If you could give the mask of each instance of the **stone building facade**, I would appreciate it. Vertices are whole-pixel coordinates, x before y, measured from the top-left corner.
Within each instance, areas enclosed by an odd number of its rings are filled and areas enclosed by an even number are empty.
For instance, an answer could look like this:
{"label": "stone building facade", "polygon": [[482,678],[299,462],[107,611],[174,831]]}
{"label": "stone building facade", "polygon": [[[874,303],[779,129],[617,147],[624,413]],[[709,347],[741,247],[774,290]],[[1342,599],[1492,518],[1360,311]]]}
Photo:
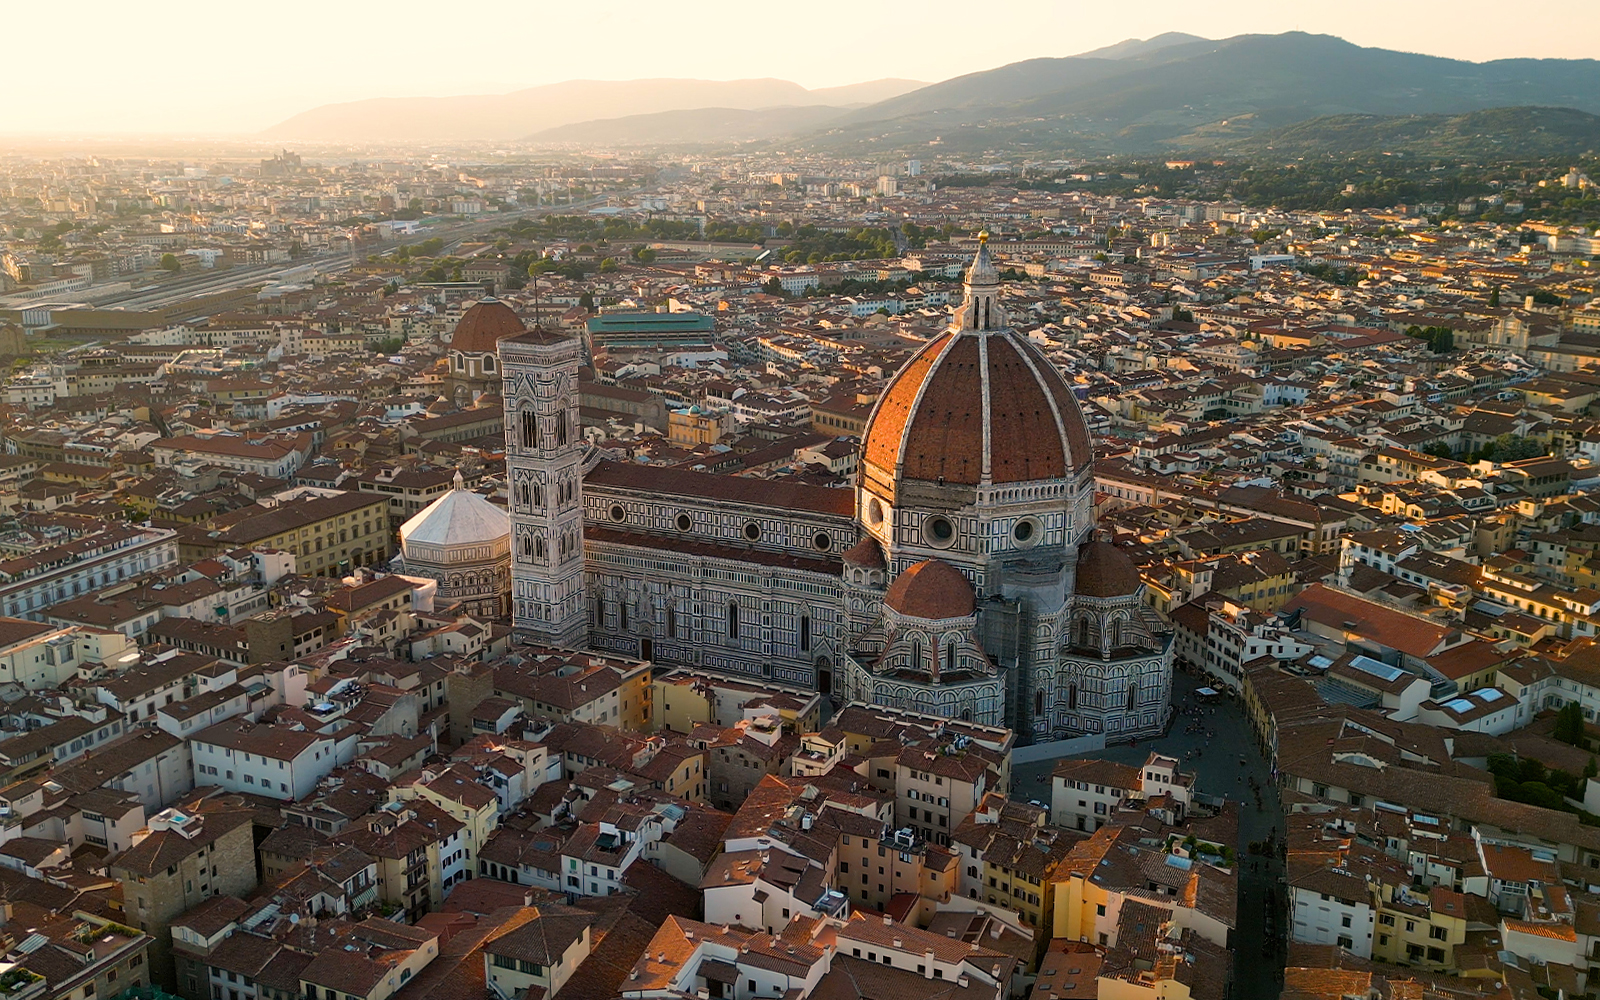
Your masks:
{"label": "stone building facade", "polygon": [[795,685],[833,695],[1008,727],[1033,740],[1100,734],[1113,741],[1153,736],[1166,724],[1171,690],[1171,634],[1143,605],[1138,571],[1115,546],[1094,539],[1092,441],[1076,399],[1054,364],[1007,324],[996,268],[983,244],[966,276],[964,301],[949,327],[908,361],[882,393],[863,433],[857,486],[849,491],[618,463],[588,455],[576,437],[578,343],[538,331],[499,341],[513,521],[514,625],[523,638]]}

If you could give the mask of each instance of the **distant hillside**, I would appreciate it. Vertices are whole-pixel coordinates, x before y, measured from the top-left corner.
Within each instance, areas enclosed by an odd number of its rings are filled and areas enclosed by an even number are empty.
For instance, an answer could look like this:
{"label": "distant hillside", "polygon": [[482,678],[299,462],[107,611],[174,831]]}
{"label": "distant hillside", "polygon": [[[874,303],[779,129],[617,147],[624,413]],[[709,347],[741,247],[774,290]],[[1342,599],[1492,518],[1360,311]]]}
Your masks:
{"label": "distant hillside", "polygon": [[261,133],[274,139],[339,141],[406,140],[428,141],[513,140],[533,132],[576,122],[696,108],[748,109],[821,105],[844,106],[882,100],[922,86],[918,81],[886,79],[810,92],[792,81],[773,79],[722,81],[659,79],[627,81],[570,81],[497,95],[473,95],[439,98],[385,98],[320,106],[289,118]]}
{"label": "distant hillside", "polygon": [[1198,130],[1221,127],[1230,133],[1268,131],[1318,117],[1349,114],[1452,115],[1494,107],[1541,105],[1600,112],[1600,63],[1595,60],[1506,60],[1478,63],[1357,46],[1336,37],[1293,32],[1277,35],[1244,35],[1218,41],[1171,39],[1169,44],[1125,43],[1082,56],[1030,60],[937,83],[850,113],[815,140],[820,145],[843,148],[939,140],[953,148],[1056,147],[1096,151],[1150,150]]}
{"label": "distant hillside", "polygon": [[1180,32],[1168,32],[1143,40],[1131,38],[1105,47],[1078,54],[1075,58],[1122,59],[1150,54],[1177,45],[1208,41],[1202,37]]}
{"label": "distant hillside", "polygon": [[1537,107],[1506,107],[1453,115],[1422,115],[1402,116],[1346,115],[1320,117],[1228,142],[1186,136],[1184,144],[1242,154],[1305,157],[1399,154],[1424,157],[1493,156],[1512,158],[1575,157],[1600,150],[1600,116],[1569,108]]}
{"label": "distant hillside", "polygon": [[840,117],[845,112],[837,107],[808,106],[749,110],[724,108],[705,108],[662,112],[574,123],[543,130],[526,137],[527,141],[542,143],[568,143],[605,146],[646,144],[667,145],[743,142],[814,129]]}

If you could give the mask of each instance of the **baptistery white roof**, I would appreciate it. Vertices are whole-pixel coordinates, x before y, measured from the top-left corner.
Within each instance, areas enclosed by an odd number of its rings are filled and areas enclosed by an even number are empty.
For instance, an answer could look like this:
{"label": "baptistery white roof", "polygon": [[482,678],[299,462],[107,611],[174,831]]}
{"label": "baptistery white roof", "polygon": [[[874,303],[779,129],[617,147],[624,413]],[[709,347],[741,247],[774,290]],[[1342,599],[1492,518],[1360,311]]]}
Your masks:
{"label": "baptistery white roof", "polygon": [[477,493],[466,490],[458,471],[453,488],[434,501],[403,524],[400,529],[402,544],[448,545],[475,544],[506,539],[510,532],[510,519],[503,509]]}

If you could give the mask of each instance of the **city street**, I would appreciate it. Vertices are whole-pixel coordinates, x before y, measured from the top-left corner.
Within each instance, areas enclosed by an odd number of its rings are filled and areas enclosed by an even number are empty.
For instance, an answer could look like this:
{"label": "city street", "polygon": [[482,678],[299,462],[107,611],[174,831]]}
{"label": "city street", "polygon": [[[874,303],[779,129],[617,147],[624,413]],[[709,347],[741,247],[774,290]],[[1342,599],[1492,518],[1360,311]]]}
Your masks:
{"label": "city street", "polygon": [[[1285,926],[1284,890],[1277,883],[1283,869],[1280,861],[1251,855],[1248,844],[1274,835],[1281,838],[1284,830],[1276,790],[1270,779],[1270,768],[1258,746],[1239,700],[1221,697],[1203,705],[1193,692],[1205,684],[1188,673],[1174,673],[1174,718],[1165,737],[1057,759],[1106,759],[1130,765],[1141,765],[1153,750],[1183,759],[1182,769],[1197,773],[1196,788],[1201,794],[1226,797],[1239,803],[1239,842],[1235,845],[1240,861],[1238,915],[1234,937],[1235,967],[1235,998],[1275,997],[1281,989],[1281,945],[1275,945],[1269,961],[1263,960],[1263,943],[1267,938],[1267,916],[1272,913],[1274,937],[1280,940]],[[1049,804],[1049,781],[1056,759],[1013,766],[1013,798]],[[1257,811],[1249,782],[1253,777],[1262,790],[1263,810]],[[1198,756],[1184,757],[1193,750]]]}

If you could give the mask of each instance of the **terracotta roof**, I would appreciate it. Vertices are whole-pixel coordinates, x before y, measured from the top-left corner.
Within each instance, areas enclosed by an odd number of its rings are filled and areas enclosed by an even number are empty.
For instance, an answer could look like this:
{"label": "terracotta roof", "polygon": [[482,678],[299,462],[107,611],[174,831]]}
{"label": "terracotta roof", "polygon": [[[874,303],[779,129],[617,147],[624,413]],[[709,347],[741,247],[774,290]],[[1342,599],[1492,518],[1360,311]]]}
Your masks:
{"label": "terracotta roof", "polygon": [[967,331],[937,337],[907,363],[882,395],[864,435],[862,452],[868,482],[893,497],[901,479],[965,484],[1022,482],[1066,477],[1092,460],[1092,441],[1077,401],[1057,369],[1042,353],[1010,331]]}
{"label": "terracotta roof", "polygon": [[1135,594],[1142,584],[1140,574],[1130,558],[1114,544],[1101,540],[1091,540],[1080,548],[1076,571],[1075,594],[1095,598],[1113,598]]}
{"label": "terracotta roof", "polygon": [[885,567],[885,560],[880,545],[872,536],[866,535],[857,543],[842,554],[843,561],[847,564],[875,568]]}
{"label": "terracotta roof", "polygon": [[940,560],[925,560],[910,567],[893,581],[885,597],[885,604],[900,614],[910,617],[933,620],[963,617],[974,613],[975,598],[972,586],[965,576],[951,565]]}
{"label": "terracotta roof", "polygon": [[456,325],[451,342],[451,350],[476,354],[494,353],[499,338],[518,335],[527,331],[524,323],[510,307],[497,299],[487,298],[467,309]]}

